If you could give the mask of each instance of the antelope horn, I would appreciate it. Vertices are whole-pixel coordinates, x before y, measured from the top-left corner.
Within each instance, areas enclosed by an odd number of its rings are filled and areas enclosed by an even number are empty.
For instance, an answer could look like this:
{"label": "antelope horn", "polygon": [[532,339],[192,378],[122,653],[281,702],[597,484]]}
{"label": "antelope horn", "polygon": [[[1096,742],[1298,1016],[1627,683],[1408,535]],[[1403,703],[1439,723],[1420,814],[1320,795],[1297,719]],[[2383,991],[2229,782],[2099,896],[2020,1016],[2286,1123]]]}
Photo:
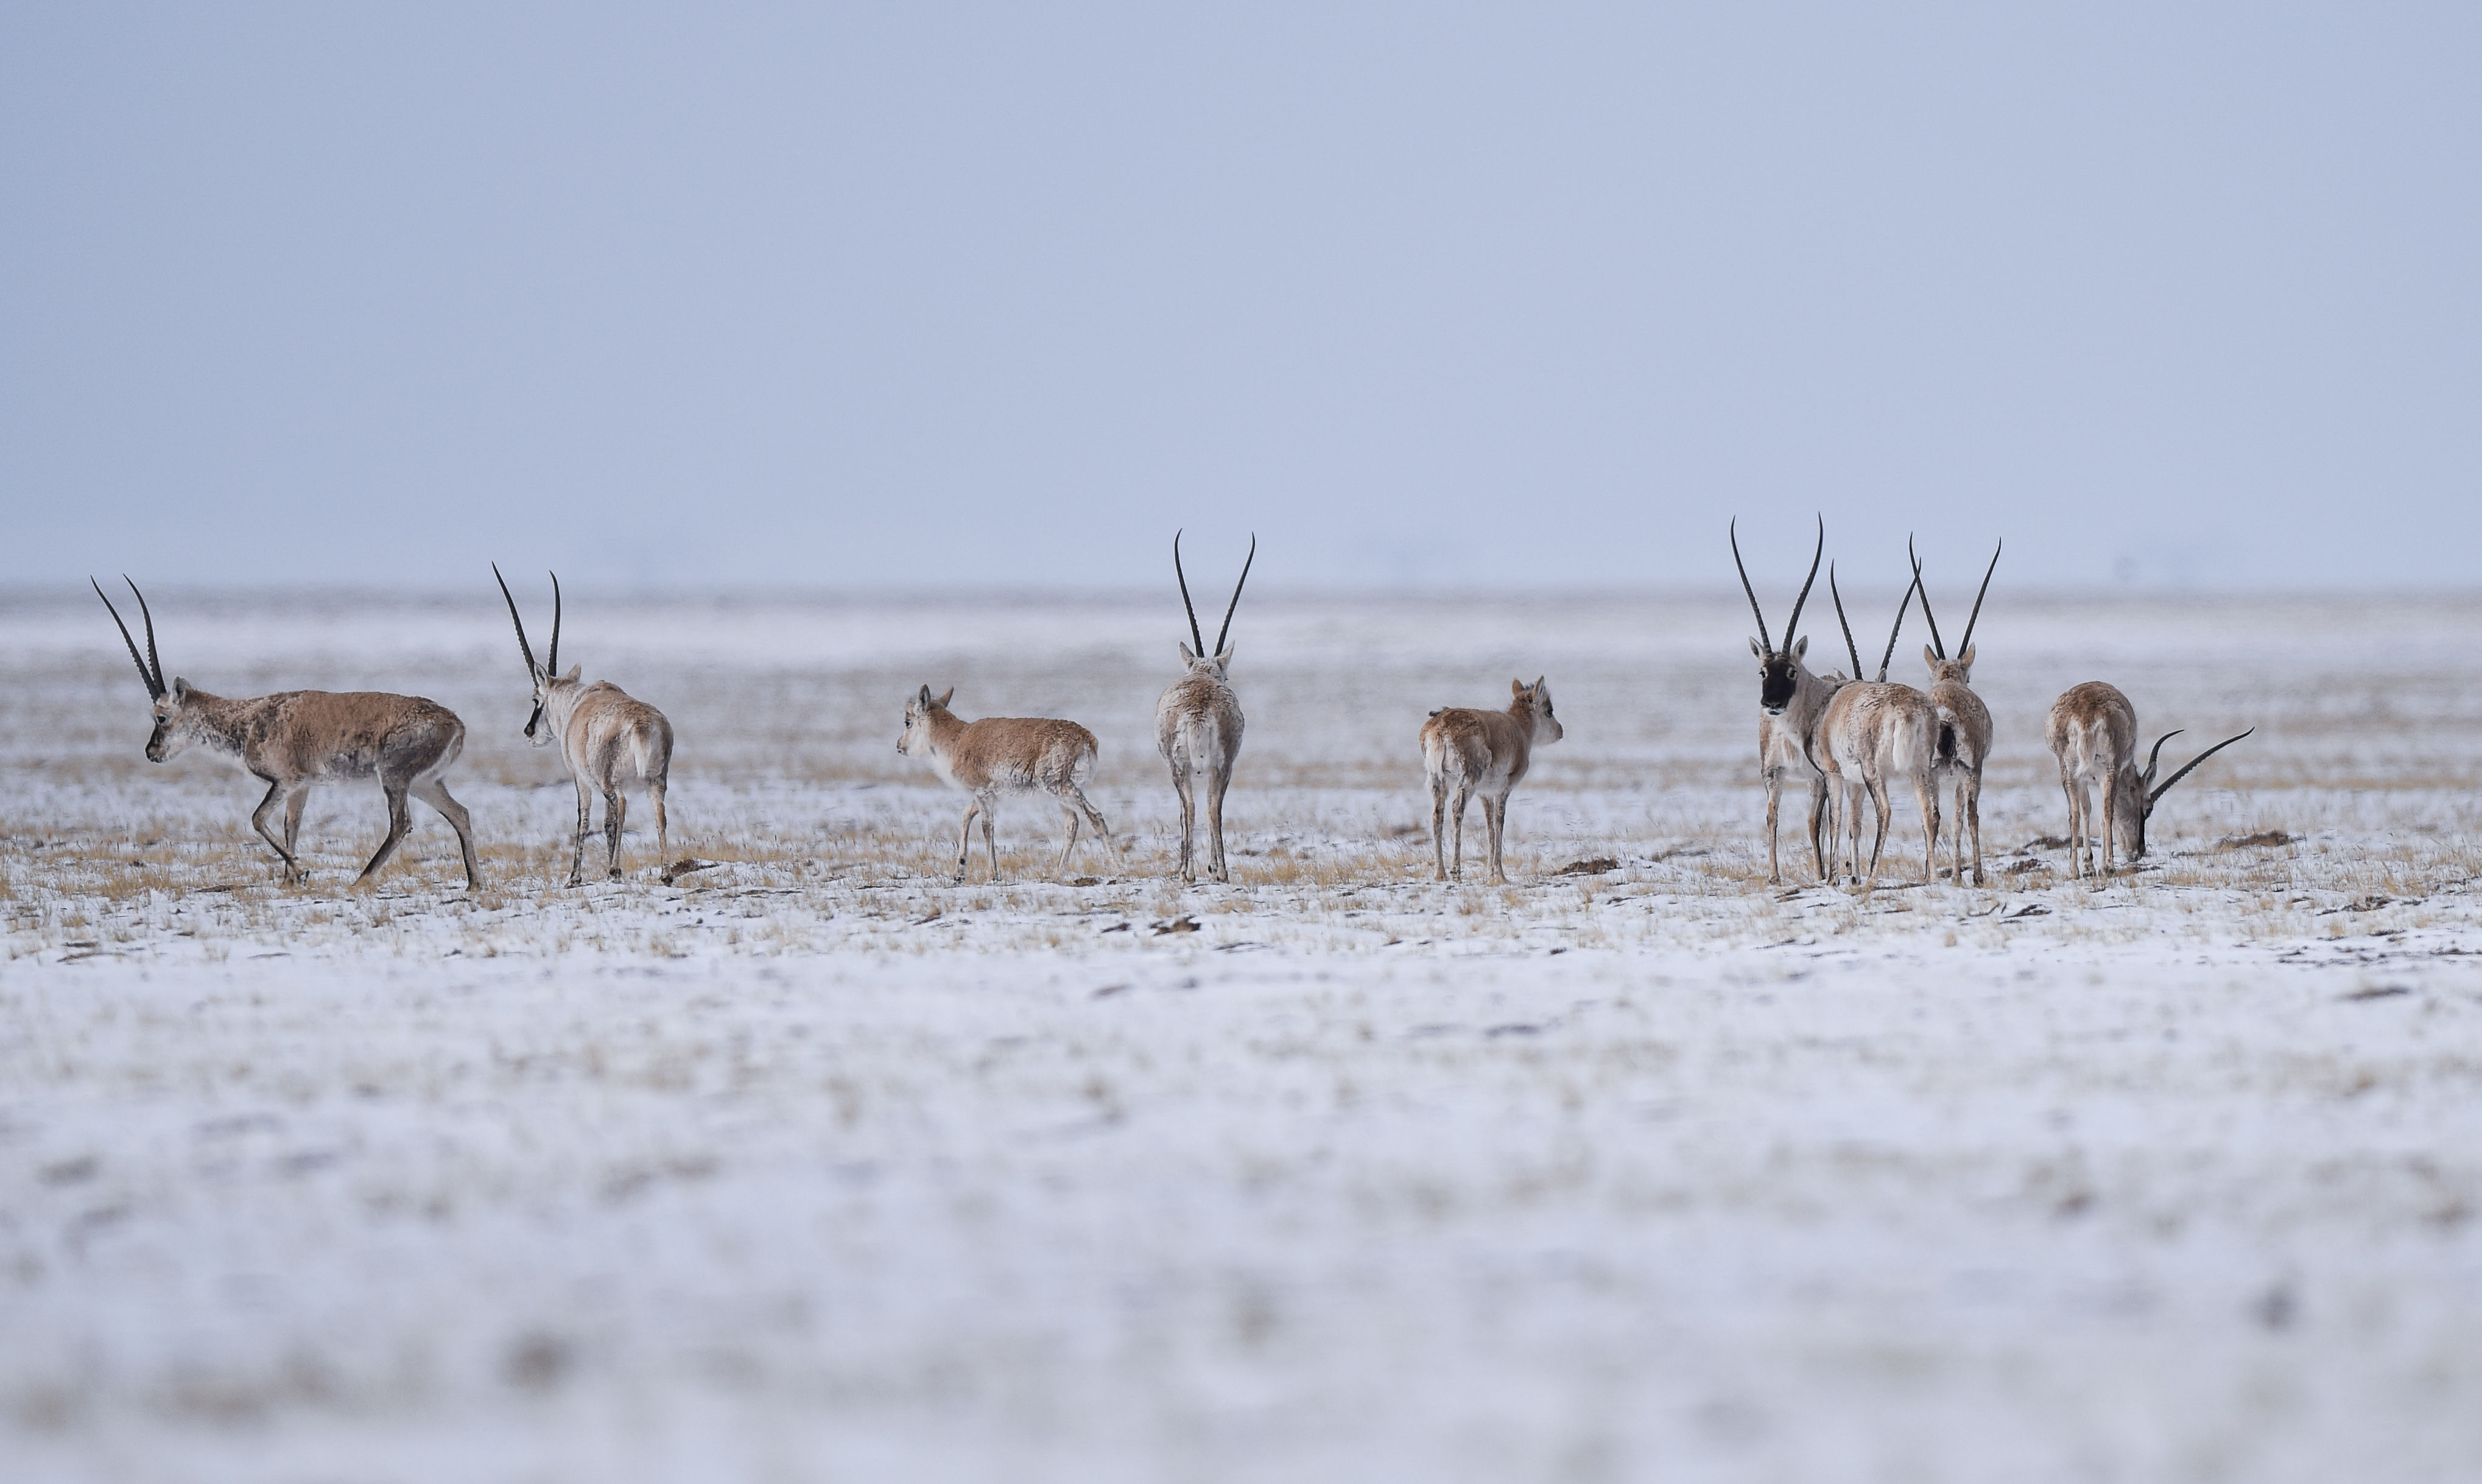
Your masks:
{"label": "antelope horn", "polygon": [[1728,533],[1739,573],[1753,609],[1754,617],[1757,624],[1762,645],[1772,654],[1774,647],[1737,545],[1736,517],[1728,527]]}
{"label": "antelope horn", "polygon": [[1818,531],[1812,565],[1787,622],[1785,647],[1788,652],[1794,643],[1802,611],[1809,594],[1811,590],[1823,552],[1823,514],[1818,517]]}
{"label": "antelope horn", "polygon": [[[160,681],[141,655],[135,641],[115,608],[92,576],[91,583],[111,613],[148,691],[151,700],[160,699],[166,692]],[[148,619],[149,646],[151,651],[153,639],[150,615]],[[144,601],[142,596],[141,601],[144,613]],[[133,594],[137,591],[132,583]]]}
{"label": "antelope horn", "polygon": [[1858,679],[1862,671],[1858,652],[1840,599],[1836,585],[1835,565],[1830,563],[1831,595],[1835,604],[1840,627],[1844,636],[1853,667],[1855,678]]}
{"label": "antelope horn", "polygon": [[1910,606],[1913,596],[1919,586],[1918,576],[1915,581],[1910,585],[1904,597],[1900,602],[1900,608],[1876,678],[1884,684],[1907,610]]}
{"label": "antelope horn", "polygon": [[2219,743],[2199,755],[2158,787],[2153,788],[2147,798],[2147,807],[2150,811],[2159,798],[2192,771],[2222,749],[2254,733],[2254,727],[2242,733]]}
{"label": "antelope horn", "polygon": [[168,690],[156,648],[156,641],[151,620],[151,613],[142,593],[124,572],[124,582],[129,585],[141,607],[144,624],[147,637],[147,656],[156,690],[159,694]]}
{"label": "antelope horn", "polygon": [[510,611],[527,666],[531,677],[540,677],[543,673],[536,662],[515,604],[503,576],[499,573],[494,562],[492,569]]}
{"label": "antelope horn", "polygon": [[2151,787],[2158,767],[2160,751],[2165,744],[2174,737],[2182,734],[2182,729],[2175,729],[2158,738],[2150,754],[2149,762],[2142,776],[2142,786]]}
{"label": "antelope horn", "polygon": [[1254,561],[1255,537],[1254,531],[1249,554],[1245,561],[1245,567],[1236,585],[1232,598],[1220,632],[1216,649],[1217,654],[1224,652],[1226,638],[1228,634],[1229,625],[1250,569]]}
{"label": "antelope horn", "polygon": [[1914,571],[1915,588],[1920,594],[1925,611],[1925,616],[1932,633],[1934,652],[1941,659],[1947,658],[1947,654],[1938,630],[1925,585],[1921,582],[1921,564],[1914,552],[1913,538],[1909,534],[1908,550]]}
{"label": "antelope horn", "polygon": [[1176,530],[1174,551],[1176,575],[1188,619],[1193,633],[1194,650],[1198,657],[1203,658],[1207,656],[1180,563],[1179,548],[1180,531]]}
{"label": "antelope horn", "polygon": [[[2004,543],[2004,537],[1995,547],[1994,556],[1988,568],[1969,618],[1967,627],[1961,641],[1959,653],[1963,653],[1970,646],[1972,632],[1993,573]],[[1927,600],[1925,594],[1926,612]]]}
{"label": "antelope horn", "polygon": [[558,646],[560,641],[562,623],[561,594],[556,572],[550,574],[555,593],[555,620],[547,652],[545,676],[556,676],[558,673],[557,666]]}

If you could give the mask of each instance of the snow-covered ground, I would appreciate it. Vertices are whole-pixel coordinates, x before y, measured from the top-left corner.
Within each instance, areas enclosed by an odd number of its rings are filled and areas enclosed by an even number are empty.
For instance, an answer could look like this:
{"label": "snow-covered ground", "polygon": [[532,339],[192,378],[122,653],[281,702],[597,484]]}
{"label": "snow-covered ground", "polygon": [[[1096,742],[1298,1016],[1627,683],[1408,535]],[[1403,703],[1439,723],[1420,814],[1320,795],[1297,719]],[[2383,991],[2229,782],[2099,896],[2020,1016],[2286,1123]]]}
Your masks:
{"label": "snow-covered ground", "polygon": [[[167,671],[227,695],[299,686],[409,689],[448,702],[471,729],[452,787],[475,813],[488,882],[468,897],[448,828],[430,812],[373,891],[346,889],[382,830],[376,787],[315,797],[306,887],[282,886],[247,822],[257,789],[208,757],[146,764],[144,691],[92,594],[0,595],[0,1476],[14,1479],[2459,1479],[2482,1474],[2482,712],[2463,652],[2482,599],[2038,599],[1995,592],[1976,641],[1998,738],[1983,811],[1991,888],[1924,884],[1910,800],[1875,895],[1765,881],[1748,612],[1739,596],[1244,601],[1234,674],[1251,724],[1229,808],[1234,886],[1168,880],[1176,805],[1150,744],[1152,697],[1175,675],[1175,598],[571,600],[563,653],[664,707],[677,726],[671,855],[720,862],[665,888],[634,828],[629,881],[565,890],[568,782],[519,737],[528,693],[495,591],[455,597],[152,593]],[[1047,875],[1059,816],[1047,804],[1003,810],[1003,882],[947,885],[962,801],[893,749],[906,695],[955,684],[960,714],[1067,714],[1102,739],[1098,803],[1129,845]],[[2050,698],[2089,677],[2121,684],[2168,756],[2258,725],[2164,801],[2146,869],[2097,888],[2063,881],[2065,811],[2040,726]],[[1491,703],[1541,674],[1567,727],[1511,806],[1509,888],[1432,883],[1415,729],[1432,706]],[[1812,659],[1839,646],[1814,608]]]}

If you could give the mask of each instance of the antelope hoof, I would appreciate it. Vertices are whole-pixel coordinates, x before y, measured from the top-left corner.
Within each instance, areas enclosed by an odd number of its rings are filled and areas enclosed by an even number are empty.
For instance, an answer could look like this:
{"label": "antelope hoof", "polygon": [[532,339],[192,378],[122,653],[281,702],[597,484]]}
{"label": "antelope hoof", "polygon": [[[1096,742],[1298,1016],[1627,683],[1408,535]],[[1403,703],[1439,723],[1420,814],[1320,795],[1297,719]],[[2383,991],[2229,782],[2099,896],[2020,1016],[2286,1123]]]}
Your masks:
{"label": "antelope hoof", "polygon": [[612,881],[619,881],[623,879],[623,872],[618,868],[614,868],[609,871],[608,879]]}
{"label": "antelope hoof", "polygon": [[574,873],[565,883],[567,888],[578,888],[582,887],[582,876]]}

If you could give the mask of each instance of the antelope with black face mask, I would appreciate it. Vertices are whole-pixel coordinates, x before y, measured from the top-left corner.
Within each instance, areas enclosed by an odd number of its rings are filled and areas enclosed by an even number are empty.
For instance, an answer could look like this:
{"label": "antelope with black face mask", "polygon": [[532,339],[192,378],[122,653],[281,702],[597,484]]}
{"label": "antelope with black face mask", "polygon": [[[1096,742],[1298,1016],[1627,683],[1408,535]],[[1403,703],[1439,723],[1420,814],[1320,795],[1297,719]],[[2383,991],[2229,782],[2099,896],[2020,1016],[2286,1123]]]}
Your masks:
{"label": "antelope with black face mask", "polygon": [[1760,633],[1749,642],[1759,662],[1760,708],[1758,746],[1761,779],[1766,791],[1769,885],[1780,885],[1779,822],[1781,798],[1788,779],[1806,782],[1809,791],[1808,829],[1821,883],[1828,879],[1828,844],[1834,834],[1833,803],[1825,775],[1810,761],[1812,736],[1829,700],[1845,681],[1840,673],[1813,674],[1806,669],[1807,637],[1796,637],[1802,610],[1823,556],[1823,517],[1812,566],[1787,620],[1783,648],[1775,646],[1737,548],[1736,522],[1728,530],[1736,565]]}
{"label": "antelope with black face mask", "polygon": [[539,665],[533,653],[513,597],[494,565],[493,569],[511,614],[533,686],[533,709],[522,734],[537,748],[558,744],[576,789],[577,815],[568,887],[581,886],[584,850],[592,830],[592,800],[597,793],[604,799],[608,878],[620,879],[621,838],[626,815],[625,787],[643,786],[651,805],[657,829],[659,868],[668,855],[667,790],[674,734],[667,718],[656,708],[631,697],[608,681],[582,683],[578,665],[563,675],[556,669],[562,623],[560,588],[554,573],[555,617],[546,656]]}
{"label": "antelope with black face mask", "polygon": [[[383,791],[390,824],[385,837],[356,882],[366,882],[387,862],[410,829],[409,798],[421,798],[446,818],[458,835],[469,891],[480,884],[469,812],[448,793],[442,778],[461,753],[465,729],[453,712],[426,698],[383,693],[297,691],[232,700],[200,691],[179,676],[165,683],[148,605],[131,582],[148,636],[144,657],[117,611],[95,583],[148,690],[154,726],[145,755],[160,764],[195,744],[227,758],[268,788],[251,816],[252,827],[279,856],[286,878],[299,882],[308,875],[295,852],[308,791],[319,783],[376,778]],[[285,808],[280,838],[268,822],[280,800]]]}

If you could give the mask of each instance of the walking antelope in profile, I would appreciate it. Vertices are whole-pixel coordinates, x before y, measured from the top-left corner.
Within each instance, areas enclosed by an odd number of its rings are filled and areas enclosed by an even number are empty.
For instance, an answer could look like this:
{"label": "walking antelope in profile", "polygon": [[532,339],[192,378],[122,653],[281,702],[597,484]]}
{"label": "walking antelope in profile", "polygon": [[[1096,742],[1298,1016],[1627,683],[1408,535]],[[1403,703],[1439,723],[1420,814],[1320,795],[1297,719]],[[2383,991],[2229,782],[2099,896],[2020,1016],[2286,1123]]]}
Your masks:
{"label": "walking antelope in profile", "polygon": [[2070,811],[2070,836],[2073,875],[2089,875],[2088,840],[2095,835],[2090,783],[2102,794],[2099,876],[2111,873],[2115,847],[2133,864],[2147,850],[2146,825],[2161,796],[2216,753],[2254,732],[2254,727],[2203,752],[2159,785],[2154,782],[2162,746],[2180,731],[2167,732],[2155,742],[2142,774],[2134,764],[2138,730],[2134,709],[2124,694],[2105,682],[2092,681],[2073,686],[2054,702],[2046,719],[2046,739],[2058,761]]}
{"label": "walking antelope in profile", "polygon": [[[1480,793],[1488,834],[1491,881],[1504,885],[1503,845],[1507,797],[1529,769],[1532,749],[1561,740],[1565,730],[1556,718],[1544,677],[1529,687],[1520,680],[1512,680],[1513,701],[1505,711],[1447,707],[1431,713],[1418,734],[1433,804],[1434,841],[1439,880],[1462,880],[1462,825],[1469,797]],[[1453,821],[1453,863],[1444,839]]]}
{"label": "walking antelope in profile", "polygon": [[1040,718],[985,718],[968,724],[947,709],[955,687],[935,699],[925,684],[906,706],[898,753],[924,758],[943,781],[970,795],[961,826],[961,845],[955,882],[964,883],[969,859],[972,827],[979,814],[994,882],[1000,877],[995,837],[995,808],[1000,796],[1043,793],[1055,799],[1067,820],[1067,835],[1053,870],[1064,872],[1077,842],[1081,817],[1116,854],[1121,851],[1104,819],[1081,791],[1096,760],[1096,740],[1087,729],[1070,721]]}
{"label": "walking antelope in profile", "polygon": [[1829,839],[1834,834],[1828,780],[1810,760],[1812,735],[1829,699],[1845,681],[1840,674],[1814,675],[1806,669],[1807,638],[1796,636],[1801,615],[1823,556],[1823,517],[1812,565],[1787,621],[1782,649],[1774,644],[1737,546],[1736,521],[1728,530],[1735,561],[1760,633],[1749,642],[1760,664],[1759,761],[1767,804],[1769,885],[1782,884],[1778,842],[1780,802],[1788,776],[1807,781],[1810,797],[1807,824],[1821,883],[1828,879]]}
{"label": "walking antelope in profile", "polygon": [[[1890,826],[1891,781],[1899,779],[1911,782],[1926,831],[1924,881],[1934,880],[1940,811],[1931,775],[1938,724],[1931,699],[1915,688],[1885,680],[1914,587],[1909,585],[1874,680],[1849,682],[1834,693],[1813,735],[1813,758],[1838,793],[1850,833],[1853,872],[1866,890],[1874,888],[1879,861]],[[1866,874],[1860,861],[1860,795],[1867,793],[1877,818],[1874,840]],[[1830,564],[1831,594],[1857,675],[1862,671]]]}
{"label": "walking antelope in profile", "polygon": [[556,668],[562,623],[561,593],[554,573],[555,618],[544,661],[537,664],[512,595],[494,564],[492,569],[506,599],[533,685],[533,709],[522,734],[537,748],[558,744],[576,789],[577,815],[568,888],[581,886],[585,843],[592,831],[592,800],[598,792],[604,800],[609,879],[621,879],[620,853],[626,808],[622,788],[631,782],[643,783],[656,818],[659,867],[668,856],[667,789],[673,736],[670,722],[655,708],[629,696],[607,680],[582,684],[578,665],[563,676]]}
{"label": "walking antelope in profile", "polygon": [[[422,799],[444,816],[458,835],[469,891],[480,884],[468,811],[447,792],[442,777],[461,753],[465,730],[458,716],[427,698],[365,692],[292,691],[247,699],[227,699],[198,690],[180,676],[165,684],[148,605],[131,581],[148,637],[145,657],[98,583],[93,585],[118,626],[150,694],[154,728],[145,751],[149,761],[164,762],[194,744],[227,757],[269,788],[251,817],[253,829],[277,852],[287,878],[298,883],[308,876],[295,851],[308,790],[320,783],[376,777],[383,791],[390,823],[384,839],[356,881],[366,882],[390,860],[411,826],[409,797]],[[285,808],[282,837],[272,832],[268,821],[280,800]]]}
{"label": "walking antelope in profile", "polygon": [[1917,557],[1914,562],[1914,585],[1923,604],[1933,642],[1923,649],[1932,683],[1929,694],[1940,728],[1934,749],[1934,792],[1951,779],[1955,786],[1956,811],[1951,821],[1951,880],[1962,885],[1965,879],[1963,856],[1967,830],[1972,833],[1973,885],[1985,884],[1979,825],[1979,804],[1984,767],[1992,741],[1992,722],[1987,708],[1970,687],[1970,670],[1975,658],[1972,633],[2004,541],[1994,551],[1955,656],[1948,655],[1940,635]]}
{"label": "walking antelope in profile", "polygon": [[1174,547],[1175,572],[1196,649],[1179,646],[1185,674],[1160,696],[1154,716],[1158,749],[1169,764],[1181,806],[1181,840],[1177,872],[1184,881],[1195,883],[1198,873],[1194,845],[1198,794],[1203,787],[1207,821],[1209,873],[1218,881],[1229,882],[1224,840],[1223,804],[1243,736],[1244,717],[1228,676],[1232,651],[1226,643],[1238,599],[1254,557],[1254,537],[1213,651],[1203,642],[1179,560],[1179,532]]}

